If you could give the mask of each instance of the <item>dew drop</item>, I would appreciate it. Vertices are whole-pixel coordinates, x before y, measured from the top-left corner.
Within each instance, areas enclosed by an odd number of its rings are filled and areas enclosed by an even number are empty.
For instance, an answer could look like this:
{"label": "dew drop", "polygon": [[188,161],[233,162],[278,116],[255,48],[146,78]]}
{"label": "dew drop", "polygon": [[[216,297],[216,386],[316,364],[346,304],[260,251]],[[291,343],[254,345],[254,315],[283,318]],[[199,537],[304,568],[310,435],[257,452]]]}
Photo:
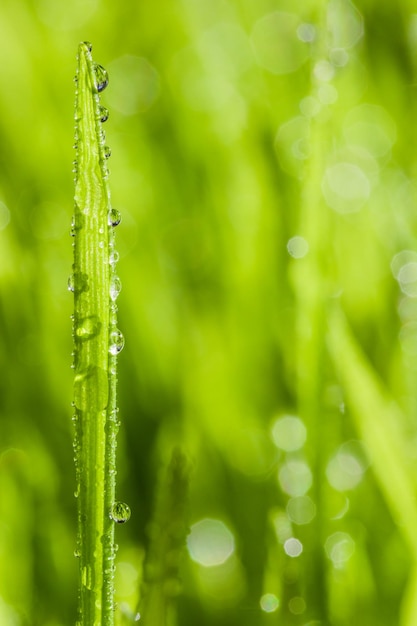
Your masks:
{"label": "dew drop", "polygon": [[119,253],[116,251],[112,251],[109,256],[109,264],[114,266],[119,260]]}
{"label": "dew drop", "polygon": [[131,514],[130,507],[125,503],[117,501],[112,505],[110,513],[110,518],[116,523],[121,524],[127,522],[130,518]]}
{"label": "dew drop", "polygon": [[113,302],[116,300],[120,293],[122,287],[120,279],[118,276],[114,276],[111,278],[110,287],[110,298]]}
{"label": "dew drop", "polygon": [[108,223],[109,225],[114,227],[121,223],[121,215],[120,213],[117,209],[111,208],[108,214]]}
{"label": "dew drop", "polygon": [[109,81],[108,74],[104,67],[98,64],[94,64],[95,80],[95,87],[97,92],[102,92],[108,85]]}
{"label": "dew drop", "polygon": [[72,292],[76,291],[75,290],[75,279],[74,274],[73,275],[72,273],[68,279],[68,290]]}
{"label": "dew drop", "polygon": [[111,155],[111,150],[109,146],[104,146],[103,151],[104,149],[104,156],[107,160]]}
{"label": "dew drop", "polygon": [[92,46],[91,42],[87,41],[83,41],[85,42],[82,42],[87,48],[89,52],[92,52]]}
{"label": "dew drop", "polygon": [[109,116],[109,112],[107,108],[101,105],[100,104],[99,109],[100,121],[103,123],[107,121]]}
{"label": "dew drop", "polygon": [[121,352],[124,346],[124,337],[120,330],[116,329],[110,333],[110,341],[109,350],[110,354],[115,355]]}
{"label": "dew drop", "polygon": [[78,272],[71,274],[68,280],[67,287],[69,291],[74,292],[80,293],[88,290],[88,276],[83,273]]}
{"label": "dew drop", "polygon": [[101,324],[97,316],[90,316],[81,320],[75,331],[75,338],[81,341],[85,341],[91,339],[99,333],[101,326]]}

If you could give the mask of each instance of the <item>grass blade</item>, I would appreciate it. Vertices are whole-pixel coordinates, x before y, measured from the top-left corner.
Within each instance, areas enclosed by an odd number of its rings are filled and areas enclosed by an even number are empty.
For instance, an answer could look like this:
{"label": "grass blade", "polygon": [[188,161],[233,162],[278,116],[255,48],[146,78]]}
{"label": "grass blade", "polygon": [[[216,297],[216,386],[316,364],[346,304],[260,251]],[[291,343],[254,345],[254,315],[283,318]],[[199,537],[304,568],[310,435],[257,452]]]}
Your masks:
{"label": "grass blade", "polygon": [[111,207],[106,160],[108,155],[102,127],[103,109],[100,104],[99,93],[107,86],[108,80],[106,70],[93,62],[90,44],[84,42],[79,45],[75,114],[76,122],[75,203],[73,229],[74,241],[74,264],[70,287],[74,292],[74,366],[75,370],[74,395],[76,434],[75,449],[78,507],[79,602],[78,611],[78,624],[84,626],[111,626],[114,622],[113,587],[115,550],[114,543],[114,520],[111,515],[115,505],[115,458],[117,425],[116,392],[116,356],[123,346],[123,338],[116,326],[116,306],[114,302],[120,290],[111,257],[114,252],[113,227],[121,220],[110,219],[114,212]]}

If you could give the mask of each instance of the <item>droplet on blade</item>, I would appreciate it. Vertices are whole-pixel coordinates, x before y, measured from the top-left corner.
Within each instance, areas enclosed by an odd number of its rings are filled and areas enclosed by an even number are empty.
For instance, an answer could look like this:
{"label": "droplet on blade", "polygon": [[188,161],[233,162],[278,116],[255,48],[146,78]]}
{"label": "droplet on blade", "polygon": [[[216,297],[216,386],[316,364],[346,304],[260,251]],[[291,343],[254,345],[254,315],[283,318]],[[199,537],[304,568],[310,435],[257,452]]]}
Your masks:
{"label": "droplet on blade", "polygon": [[91,43],[87,41],[83,41],[82,43],[86,46],[89,52],[93,51],[92,50],[92,45]]}
{"label": "droplet on blade", "polygon": [[114,227],[120,224],[121,220],[121,216],[120,211],[117,210],[117,209],[111,208],[108,214],[108,221],[109,225]]}
{"label": "droplet on blade", "polygon": [[97,316],[90,316],[81,320],[77,326],[75,330],[75,338],[81,341],[85,341],[91,339],[99,333],[101,328],[101,324]]}
{"label": "droplet on blade", "polygon": [[117,501],[112,505],[110,513],[110,518],[116,523],[121,524],[127,522],[130,518],[131,514],[130,507],[125,503]]}
{"label": "droplet on blade", "polygon": [[108,86],[109,80],[108,74],[104,67],[98,64],[94,64],[95,80],[95,87],[97,92],[100,93]]}
{"label": "droplet on blade", "polygon": [[68,290],[72,292],[76,291],[75,290],[75,279],[74,274],[71,274],[68,279]]}
{"label": "droplet on blade", "polygon": [[112,251],[109,256],[109,264],[114,266],[118,261],[119,259],[119,253],[116,251]]}
{"label": "droplet on blade", "polygon": [[113,302],[116,300],[120,293],[122,287],[120,279],[118,276],[114,276],[111,278],[110,287],[110,298]]}
{"label": "droplet on blade", "polygon": [[103,123],[107,121],[109,116],[109,112],[107,108],[101,105],[100,104],[99,111],[100,117],[100,121]]}
{"label": "droplet on blade", "polygon": [[124,337],[120,330],[116,329],[110,333],[109,353],[113,355],[120,353],[124,346]]}
{"label": "droplet on blade", "polygon": [[69,291],[79,293],[83,292],[88,291],[89,287],[88,286],[88,276],[85,274],[80,272],[76,272],[71,274],[68,280],[67,286]]}
{"label": "droplet on blade", "polygon": [[104,155],[106,159],[110,158],[111,154],[111,150],[109,146],[104,146],[103,151],[104,149]]}

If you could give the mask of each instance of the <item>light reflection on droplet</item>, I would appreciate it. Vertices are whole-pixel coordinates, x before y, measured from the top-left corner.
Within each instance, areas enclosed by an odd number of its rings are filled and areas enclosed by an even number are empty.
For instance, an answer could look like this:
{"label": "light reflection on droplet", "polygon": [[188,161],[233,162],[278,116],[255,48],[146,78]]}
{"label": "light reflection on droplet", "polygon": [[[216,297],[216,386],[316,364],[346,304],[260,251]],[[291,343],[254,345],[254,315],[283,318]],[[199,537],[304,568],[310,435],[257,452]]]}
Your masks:
{"label": "light reflection on droplet", "polygon": [[291,152],[294,157],[298,160],[302,161],[307,159],[310,155],[309,144],[305,139],[299,139],[292,144],[291,148]]}
{"label": "light reflection on droplet", "polygon": [[310,52],[309,47],[300,37],[300,28],[299,17],[294,13],[275,11],[260,18],[254,25],[251,35],[251,40],[254,50],[256,60],[258,64],[273,74],[284,75],[296,71],[308,59]]}
{"label": "light reflection on droplet", "polygon": [[344,444],[339,448],[335,456],[331,458],[326,468],[326,476],[331,486],[336,490],[341,492],[354,489],[361,481],[369,463],[367,459],[361,442],[352,441]]}
{"label": "light reflection on droplet", "polygon": [[343,48],[333,48],[329,53],[329,57],[332,64],[337,67],[342,67],[346,66],[349,61],[349,53]]}
{"label": "light reflection on droplet", "polygon": [[412,262],[417,262],[417,252],[413,250],[403,250],[393,256],[390,264],[392,273],[394,277],[398,280],[398,277],[402,267],[406,264]]}
{"label": "light reflection on droplet", "polygon": [[298,38],[302,41],[306,43],[310,43],[314,41],[316,37],[316,28],[313,24],[309,23],[303,23],[298,26],[296,31]]}
{"label": "light reflection on droplet", "polygon": [[397,279],[399,283],[402,292],[411,298],[417,298],[417,262],[412,261],[403,265],[400,269],[398,273]]}
{"label": "light reflection on droplet", "polygon": [[371,185],[369,179],[361,168],[357,164],[346,162],[339,162],[327,168],[322,183],[322,189],[324,197],[328,206],[337,212],[344,214],[359,211],[364,205],[370,196],[371,190]]}
{"label": "light reflection on droplet", "polygon": [[235,548],[234,541],[234,536],[224,523],[215,519],[205,518],[192,525],[190,533],[187,538],[187,545],[188,551],[192,560],[206,567],[211,567],[223,564],[233,553]]}
{"label": "light reflection on droplet", "polygon": [[283,492],[293,497],[306,495],[312,484],[313,480],[312,471],[306,462],[301,460],[289,460],[280,468],[278,476],[279,483]]}
{"label": "light reflection on droplet", "polygon": [[291,613],[295,615],[300,615],[305,612],[306,608],[306,604],[304,599],[303,598],[298,596],[295,596],[289,600],[288,606]]}
{"label": "light reflection on droplet", "polygon": [[309,245],[307,241],[304,237],[300,236],[293,236],[287,243],[287,248],[288,252],[292,257],[297,259],[304,258],[307,254],[309,250]]}
{"label": "light reflection on droplet", "polygon": [[313,69],[313,73],[316,79],[322,82],[328,82],[332,80],[334,76],[335,72],[334,66],[330,62],[326,60],[319,60],[315,65]]}
{"label": "light reflection on droplet", "polygon": [[260,599],[260,606],[263,611],[269,613],[275,612],[279,607],[280,602],[276,595],[271,593],[264,593]]}
{"label": "light reflection on droplet", "polygon": [[284,550],[287,555],[293,558],[300,556],[303,551],[303,546],[301,542],[297,539],[292,537],[285,541],[284,546]]}
{"label": "light reflection on droplet", "polygon": [[287,506],[287,513],[290,520],[297,525],[302,525],[309,524],[314,518],[316,514],[316,506],[313,501],[309,496],[302,496],[298,497],[294,497],[289,500]]}
{"label": "light reflection on droplet", "polygon": [[305,426],[301,419],[297,417],[289,415],[287,415],[277,419],[272,426],[272,437],[274,442],[277,447],[287,452],[298,450],[304,445],[307,437],[307,431]]}
{"label": "light reflection on droplet", "polygon": [[335,532],[326,539],[325,544],[325,550],[328,557],[336,568],[341,568],[351,557],[355,550],[355,542],[349,534],[344,532]]}
{"label": "light reflection on droplet", "polygon": [[320,102],[315,97],[311,96],[307,96],[301,100],[299,105],[300,111],[303,115],[309,118],[314,117],[320,112],[321,108]]}
{"label": "light reflection on droplet", "polygon": [[364,30],[363,18],[361,14],[352,2],[347,2],[344,0],[330,0],[327,4],[327,27],[330,38],[330,44],[332,48],[352,48],[359,40],[363,36]]}
{"label": "light reflection on droplet", "polygon": [[292,452],[301,448],[302,448],[307,438],[307,430],[302,420],[298,417],[291,415],[284,415],[283,417],[279,417],[274,423],[272,427],[272,439],[277,447],[286,452]]}

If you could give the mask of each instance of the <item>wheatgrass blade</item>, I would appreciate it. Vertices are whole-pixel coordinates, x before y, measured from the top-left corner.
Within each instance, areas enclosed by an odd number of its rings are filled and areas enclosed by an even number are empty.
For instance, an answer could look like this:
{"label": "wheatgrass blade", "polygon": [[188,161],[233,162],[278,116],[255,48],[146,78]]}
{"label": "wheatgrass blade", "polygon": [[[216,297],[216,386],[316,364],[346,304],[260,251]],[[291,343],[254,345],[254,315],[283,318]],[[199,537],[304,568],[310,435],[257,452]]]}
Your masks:
{"label": "wheatgrass blade", "polygon": [[73,228],[74,242],[74,263],[70,286],[74,293],[74,399],[76,432],[75,451],[78,509],[79,601],[78,610],[78,625],[83,626],[111,626],[114,622],[114,518],[112,514],[115,504],[115,457],[117,424],[116,393],[116,358],[123,345],[123,337],[116,327],[116,306],[114,302],[120,290],[120,284],[114,270],[114,240],[113,229],[121,220],[111,206],[106,161],[110,152],[105,143],[102,124],[107,118],[100,103],[99,93],[108,85],[107,72],[93,61],[90,44],[84,42],[79,45],[75,113],[76,124],[75,139],[76,154],[75,169],[75,202]]}

